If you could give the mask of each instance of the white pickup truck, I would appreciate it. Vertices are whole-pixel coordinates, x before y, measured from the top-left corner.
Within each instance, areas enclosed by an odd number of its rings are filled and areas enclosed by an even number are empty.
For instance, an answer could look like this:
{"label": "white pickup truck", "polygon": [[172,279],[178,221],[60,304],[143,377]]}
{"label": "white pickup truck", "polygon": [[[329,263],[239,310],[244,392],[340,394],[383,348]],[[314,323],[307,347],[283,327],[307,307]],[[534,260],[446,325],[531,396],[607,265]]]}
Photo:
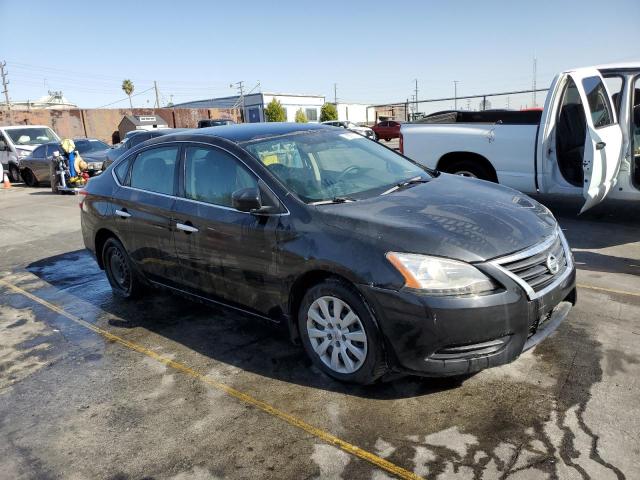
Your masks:
{"label": "white pickup truck", "polygon": [[405,155],[423,165],[446,172],[494,181],[528,193],[585,196],[584,211],[602,201],[605,197],[640,201],[640,62],[568,70],[557,75],[552,82],[542,111],[502,111],[496,110],[480,112],[451,111],[431,115],[418,123],[402,124],[400,141],[401,150]]}

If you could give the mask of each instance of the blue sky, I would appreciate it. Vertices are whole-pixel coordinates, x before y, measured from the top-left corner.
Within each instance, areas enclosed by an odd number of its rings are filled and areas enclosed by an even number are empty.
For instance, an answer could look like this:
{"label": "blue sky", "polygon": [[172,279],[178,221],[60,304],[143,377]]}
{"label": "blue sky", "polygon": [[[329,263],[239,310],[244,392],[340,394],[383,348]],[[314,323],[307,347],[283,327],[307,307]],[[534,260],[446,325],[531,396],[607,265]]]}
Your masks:
{"label": "blue sky", "polygon": [[[229,84],[242,79],[250,89],[260,80],[262,91],[323,94],[332,100],[335,81],[339,100],[378,103],[404,100],[413,94],[414,79],[418,78],[420,99],[453,96],[453,80],[458,80],[458,95],[531,88],[533,55],[538,58],[538,86],[546,86],[557,71],[574,66],[640,59],[640,0],[527,1],[331,1],[313,2],[280,0],[275,2],[120,1],[101,2],[0,0],[0,59],[8,62],[11,100],[36,99],[50,90],[62,90],[67,98],[83,107],[96,107],[122,100],[121,81],[130,77],[138,93],[150,88],[157,79],[163,103],[172,99],[176,102],[234,94]],[[134,106],[153,105],[153,91],[134,97]],[[126,100],[110,106],[128,107]]]}

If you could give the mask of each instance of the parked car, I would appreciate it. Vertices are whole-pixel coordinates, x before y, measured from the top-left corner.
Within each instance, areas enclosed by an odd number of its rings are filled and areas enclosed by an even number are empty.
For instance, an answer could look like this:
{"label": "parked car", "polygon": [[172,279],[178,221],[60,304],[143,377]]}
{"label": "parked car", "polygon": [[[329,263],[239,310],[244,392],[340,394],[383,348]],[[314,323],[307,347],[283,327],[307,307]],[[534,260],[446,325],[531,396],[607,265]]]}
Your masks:
{"label": "parked car", "polygon": [[61,141],[55,132],[46,126],[38,125],[32,126],[19,125],[21,126],[0,126],[0,161],[7,172],[12,182],[18,182],[20,179],[20,166],[22,159],[26,157],[38,146],[52,141]]}
{"label": "parked car", "polygon": [[634,112],[640,102],[640,63],[583,68],[562,72],[553,79],[543,110],[474,112],[460,112],[427,118],[420,123],[401,125],[401,147],[405,155],[426,166],[451,173],[475,177],[500,183],[527,193],[534,193],[585,197],[582,212],[601,202],[604,197],[640,201],[640,141],[634,133],[640,126]]}
{"label": "parked car", "polygon": [[227,125],[232,125],[236,123],[232,120],[228,119],[205,119],[198,121],[197,128],[203,128],[220,126]]}
{"label": "parked car", "polygon": [[400,127],[403,122],[394,120],[388,120],[386,121],[382,121],[371,127],[375,133],[378,139],[383,139],[387,141],[395,138],[399,138],[400,131]]}
{"label": "parked car", "polygon": [[178,129],[169,128],[165,129],[143,130],[136,130],[128,132],[122,142],[110,148],[106,153],[106,158],[103,164],[103,170],[106,170],[107,167],[123,154],[132,148],[152,138],[180,131],[186,129]]}
{"label": "parked car", "polygon": [[[33,187],[43,184],[49,184],[51,180],[50,164],[53,158],[53,152],[61,150],[60,142],[50,142],[39,146],[27,156],[23,158],[20,164],[20,173],[25,183],[29,186]],[[97,139],[78,138],[73,140],[77,150],[80,154],[83,160],[87,162],[89,175],[92,176],[101,173],[106,151],[110,148],[108,144]]]}
{"label": "parked car", "polygon": [[361,126],[353,122],[349,121],[325,121],[321,123],[329,126],[340,127],[352,131],[368,138],[375,140],[377,139],[375,132],[370,128]]}
{"label": "parked car", "polygon": [[563,233],[548,209],[517,191],[488,182],[435,172],[359,135],[316,124],[262,123],[218,127],[201,133],[196,130],[153,139],[122,156],[106,172],[89,182],[82,196],[81,220],[84,243],[97,259],[116,295],[130,299],[142,294],[144,285],[160,286],[285,325],[294,341],[300,340],[315,365],[330,376],[345,381],[370,384],[390,369],[429,376],[459,375],[510,362],[557,329],[576,300],[574,261]]}

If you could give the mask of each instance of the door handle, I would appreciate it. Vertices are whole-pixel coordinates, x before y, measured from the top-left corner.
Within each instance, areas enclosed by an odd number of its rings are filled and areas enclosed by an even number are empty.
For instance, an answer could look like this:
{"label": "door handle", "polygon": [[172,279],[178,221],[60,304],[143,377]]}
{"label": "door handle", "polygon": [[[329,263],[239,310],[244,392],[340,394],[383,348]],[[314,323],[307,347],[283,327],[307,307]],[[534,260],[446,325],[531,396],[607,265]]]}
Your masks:
{"label": "door handle", "polygon": [[131,214],[126,211],[128,210],[124,209],[122,210],[116,209],[115,212],[116,215],[121,218],[125,219],[131,217]]}
{"label": "door handle", "polygon": [[189,234],[191,233],[195,233],[199,231],[198,228],[194,227],[193,225],[180,223],[176,223],[176,227],[177,229]]}
{"label": "door handle", "polygon": [[596,143],[595,148],[596,146],[596,150],[601,150],[605,148],[606,147],[606,143],[601,141],[601,142]]}

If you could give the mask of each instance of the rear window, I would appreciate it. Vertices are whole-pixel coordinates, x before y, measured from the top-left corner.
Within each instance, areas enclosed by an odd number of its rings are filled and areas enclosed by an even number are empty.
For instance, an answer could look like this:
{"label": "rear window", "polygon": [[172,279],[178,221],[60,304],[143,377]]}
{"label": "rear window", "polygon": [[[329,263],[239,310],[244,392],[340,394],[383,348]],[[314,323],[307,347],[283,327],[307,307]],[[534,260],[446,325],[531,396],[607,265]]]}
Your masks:
{"label": "rear window", "polygon": [[613,111],[609,96],[600,77],[588,77],[582,81],[587,97],[592,120],[595,128],[604,127],[615,123]]}
{"label": "rear window", "polygon": [[155,148],[141,152],[136,158],[133,164],[131,171],[130,186],[139,189],[169,195],[174,195],[174,183],[177,160],[178,146],[165,147]]}

